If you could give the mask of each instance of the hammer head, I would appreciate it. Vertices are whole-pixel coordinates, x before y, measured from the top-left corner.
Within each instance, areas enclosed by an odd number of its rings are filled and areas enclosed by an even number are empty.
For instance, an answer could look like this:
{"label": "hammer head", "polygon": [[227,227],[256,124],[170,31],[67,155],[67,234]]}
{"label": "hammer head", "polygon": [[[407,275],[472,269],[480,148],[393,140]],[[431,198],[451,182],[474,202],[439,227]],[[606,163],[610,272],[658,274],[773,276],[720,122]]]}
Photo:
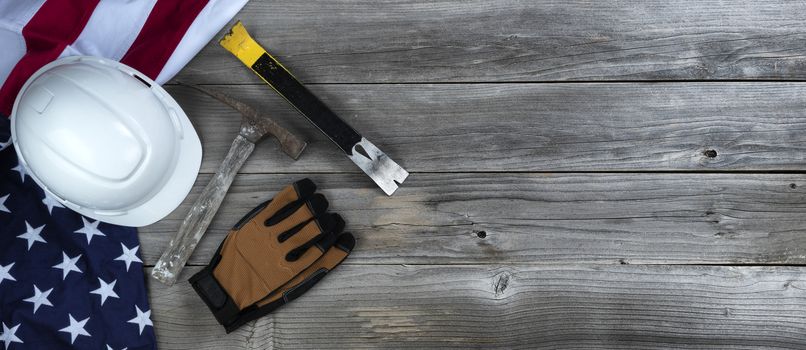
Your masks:
{"label": "hammer head", "polygon": [[268,116],[259,112],[250,106],[225,94],[218,91],[197,85],[184,84],[180,82],[179,84],[193,88],[206,94],[220,101],[241,113],[242,117],[239,134],[248,140],[253,143],[259,143],[266,135],[273,135],[278,141],[282,151],[295,160],[299,157],[307,145],[302,139],[281,126]]}

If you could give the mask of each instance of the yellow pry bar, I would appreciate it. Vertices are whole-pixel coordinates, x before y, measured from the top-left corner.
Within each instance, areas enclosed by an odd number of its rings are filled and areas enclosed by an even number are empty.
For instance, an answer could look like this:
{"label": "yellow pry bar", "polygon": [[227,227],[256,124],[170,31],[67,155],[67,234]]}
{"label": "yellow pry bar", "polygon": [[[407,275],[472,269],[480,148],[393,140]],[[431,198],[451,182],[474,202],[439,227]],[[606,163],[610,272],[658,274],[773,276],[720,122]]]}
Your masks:
{"label": "yellow pry bar", "polygon": [[[343,150],[348,157],[371,178],[388,195],[392,195],[401,183],[408,177],[409,173],[351,127],[341,120],[298,81],[277,59],[272,56],[253,39],[246,30],[242,23],[238,21],[220,42],[221,46],[233,54],[281,96],[285,99]],[[306,114],[300,106],[293,101],[269,81],[278,76],[279,72],[269,73],[269,77],[262,76],[260,72],[267,68],[274,71],[278,66],[290,77],[283,77],[282,83],[291,85],[291,92],[295,94],[304,94],[308,104],[312,103],[318,108],[326,111],[325,116],[319,115],[313,116]],[[337,125],[331,125],[324,129],[312,117],[326,120]],[[355,147],[362,147],[366,152],[370,151],[375,156],[362,155],[360,151],[355,151]],[[264,62],[263,55],[269,58],[271,62]],[[355,141],[355,143],[341,144],[346,141]],[[260,61],[259,67],[254,67]]]}
{"label": "yellow pry bar", "polygon": [[248,67],[254,71],[252,67],[257,60],[264,54],[268,55],[276,63],[291,74],[279,61],[270,54],[252,38],[243,25],[241,21],[237,21],[228,34],[223,37],[218,43],[235,56]]}

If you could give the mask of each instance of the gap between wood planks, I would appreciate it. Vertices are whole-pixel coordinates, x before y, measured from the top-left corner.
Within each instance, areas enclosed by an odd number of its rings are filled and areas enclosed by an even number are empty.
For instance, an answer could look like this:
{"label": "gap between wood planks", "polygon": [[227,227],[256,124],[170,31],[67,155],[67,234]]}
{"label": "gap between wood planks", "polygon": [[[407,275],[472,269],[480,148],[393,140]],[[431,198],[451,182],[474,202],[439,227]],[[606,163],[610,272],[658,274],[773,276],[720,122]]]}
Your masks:
{"label": "gap between wood planks", "polygon": [[[803,170],[732,170],[728,169],[724,170],[718,169],[692,170],[648,170],[644,171],[626,170],[606,170],[598,171],[594,170],[574,171],[530,171],[526,170],[522,171],[515,170],[511,171],[494,171],[490,170],[476,171],[410,171],[409,174],[518,174],[532,174],[536,175],[567,174],[675,174],[735,174],[739,175],[746,174],[750,175],[753,174],[761,175],[770,174],[790,174],[797,175],[806,174],[806,168]],[[280,171],[268,173],[264,172],[254,172],[244,171],[237,174],[262,175],[303,175],[307,174],[330,175],[362,175],[362,172],[345,171],[341,172],[325,171],[285,172]],[[201,171],[198,175],[211,175],[215,172]]]}
{"label": "gap between wood planks", "polygon": [[[711,267],[736,267],[740,268],[761,267],[793,267],[797,268],[806,267],[806,264],[772,264],[750,263],[745,264],[737,263],[724,264],[718,263],[627,263],[575,263],[571,264],[567,263],[531,263],[523,262],[509,263],[491,262],[487,263],[483,262],[475,263],[471,264],[467,263],[459,263],[455,264],[445,263],[436,263],[432,264],[426,263],[408,263],[404,264],[396,263],[358,263],[350,262],[349,259],[341,265],[360,266],[442,266],[462,267],[485,266],[523,266],[527,267],[531,266],[536,267],[565,266],[587,267],[621,265],[648,266],[672,266]],[[199,264],[191,263],[184,266],[189,267],[203,267],[207,264]],[[154,264],[145,264],[143,268],[153,268]]]}
{"label": "gap between wood planks", "polygon": [[[610,84],[631,84],[635,85],[650,84],[695,84],[708,83],[712,84],[745,83],[751,84],[758,83],[806,83],[805,79],[731,79],[717,80],[693,79],[691,80],[592,80],[549,80],[545,81],[533,80],[511,81],[468,81],[430,82],[426,81],[414,82],[408,82],[404,81],[398,82],[317,82],[303,83],[307,86],[328,85],[502,85],[513,84],[526,85],[549,84],[588,84],[592,85],[599,84],[603,85]],[[225,84],[215,83],[200,83],[194,85],[205,86],[232,86],[236,87],[255,86],[263,86],[266,84],[251,83],[229,83]],[[180,82],[184,83],[181,79],[167,83],[162,86],[181,86]]]}

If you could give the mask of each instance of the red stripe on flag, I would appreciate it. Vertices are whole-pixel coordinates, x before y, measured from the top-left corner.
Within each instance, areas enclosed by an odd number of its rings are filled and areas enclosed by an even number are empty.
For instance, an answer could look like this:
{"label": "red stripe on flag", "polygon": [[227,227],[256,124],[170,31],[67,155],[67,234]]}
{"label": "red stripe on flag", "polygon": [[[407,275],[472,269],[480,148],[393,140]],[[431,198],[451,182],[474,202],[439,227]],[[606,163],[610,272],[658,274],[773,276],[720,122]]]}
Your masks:
{"label": "red stripe on flag", "polygon": [[76,40],[90,18],[99,0],[85,0],[81,1],[67,0],[47,0],[21,31],[26,44],[26,53],[14,67],[0,90],[0,113],[10,116],[14,100],[27,79],[40,68],[54,60],[63,52],[65,48]]}
{"label": "red stripe on flag", "polygon": [[152,79],[156,79],[162,69],[197,16],[207,4],[209,0],[186,0],[182,1],[164,0],[158,0],[137,37],[121,60],[121,62],[138,70]]}

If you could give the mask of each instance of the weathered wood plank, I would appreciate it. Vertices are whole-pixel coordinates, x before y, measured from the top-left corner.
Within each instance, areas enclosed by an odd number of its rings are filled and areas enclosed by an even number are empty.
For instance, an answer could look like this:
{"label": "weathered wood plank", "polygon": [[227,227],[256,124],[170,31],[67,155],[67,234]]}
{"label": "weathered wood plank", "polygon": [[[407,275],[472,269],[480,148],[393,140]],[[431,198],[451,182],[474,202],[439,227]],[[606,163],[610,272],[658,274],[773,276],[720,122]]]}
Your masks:
{"label": "weathered wood plank", "polygon": [[[806,264],[806,228],[802,222],[806,207],[806,175],[697,174],[413,174],[393,197],[387,197],[361,174],[310,174],[331,201],[331,208],[344,216],[350,230],[357,235],[358,245],[350,261],[355,263],[424,264],[491,263],[550,263],[661,264],[665,263]],[[216,218],[191,259],[191,264],[205,264],[230,227],[251,208],[272,195],[282,186],[302,177],[298,174],[251,174],[237,177]],[[143,255],[147,264],[153,264],[179,226],[188,206],[209,178],[203,175],[185,204],[165,220],[140,230]]]}
{"label": "weathered wood plank", "polygon": [[[160,349],[287,349],[353,349],[498,348],[502,349],[563,348],[611,349],[690,348],[755,349],[759,348],[804,349],[806,343],[806,268],[791,267],[635,266],[378,266],[344,265],[332,273],[306,295],[272,314],[226,336],[198,297],[184,281],[168,289],[153,282],[149,292]],[[199,269],[194,267],[185,272],[185,277]]]}
{"label": "weathered wood plank", "polygon": [[[350,123],[408,170],[415,172],[656,170],[801,170],[806,168],[806,120],[803,116],[806,105],[806,83],[708,83],[686,84],[668,83],[664,84],[581,84],[329,85],[312,87],[319,95]],[[280,152],[273,141],[259,145],[241,172],[356,172],[360,171],[321,134],[267,87],[259,86],[222,87],[296,129],[312,143],[296,163]],[[205,151],[202,172],[215,172],[238,131],[240,117],[227,107],[186,87],[173,87],[169,90],[180,102],[201,134]]]}
{"label": "weathered wood plank", "polygon": [[[293,2],[251,1],[237,17],[243,20],[253,35],[305,82],[322,83],[544,81],[581,80],[806,79],[806,3],[799,1],[763,1],[739,0],[726,3],[720,0],[644,1],[617,0],[613,1],[559,0],[524,1],[444,0],[333,1],[329,0],[311,0]],[[183,81],[206,83],[257,83],[258,79],[213,40],[179,76]]]}

